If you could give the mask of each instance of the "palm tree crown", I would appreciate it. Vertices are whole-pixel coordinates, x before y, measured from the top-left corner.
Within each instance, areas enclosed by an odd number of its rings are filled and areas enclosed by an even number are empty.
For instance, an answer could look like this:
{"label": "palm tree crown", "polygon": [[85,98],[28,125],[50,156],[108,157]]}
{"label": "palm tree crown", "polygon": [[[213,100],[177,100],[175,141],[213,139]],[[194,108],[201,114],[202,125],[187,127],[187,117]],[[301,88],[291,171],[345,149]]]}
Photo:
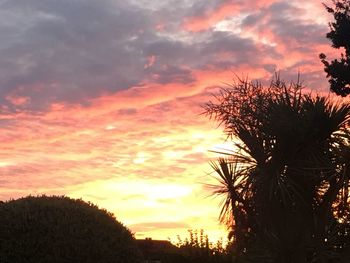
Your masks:
{"label": "palm tree crown", "polygon": [[313,258],[324,258],[324,251],[335,250],[341,234],[337,234],[336,240],[331,239],[340,223],[349,221],[349,188],[350,150],[349,144],[350,134],[348,125],[350,118],[350,105],[333,101],[330,97],[326,97],[303,92],[299,81],[288,86],[277,78],[267,88],[258,83],[239,79],[237,83],[227,88],[222,89],[215,102],[211,101],[205,105],[205,113],[222,124],[228,137],[232,139],[239,150],[210,164],[219,177],[220,186],[215,190],[214,194],[224,194],[226,198],[220,216],[221,221],[226,223],[232,231],[233,238],[238,250],[242,253],[257,246],[266,248],[272,258],[279,262],[307,262]]}

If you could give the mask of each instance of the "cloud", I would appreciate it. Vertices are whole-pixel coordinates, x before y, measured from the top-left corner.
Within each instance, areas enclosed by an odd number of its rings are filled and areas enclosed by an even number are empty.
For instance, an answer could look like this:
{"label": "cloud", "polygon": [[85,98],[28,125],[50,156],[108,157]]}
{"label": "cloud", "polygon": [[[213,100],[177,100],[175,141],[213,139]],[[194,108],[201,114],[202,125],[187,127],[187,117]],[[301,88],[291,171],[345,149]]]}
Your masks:
{"label": "cloud", "polygon": [[195,79],[190,69],[182,68],[177,66],[165,65],[159,69],[155,70],[152,70],[152,73],[151,78],[153,82],[160,84],[174,83],[178,83],[189,84],[195,82]]}
{"label": "cloud", "polygon": [[[5,0],[1,2],[0,19],[0,70],[0,111],[5,112],[38,111],[46,110],[56,103],[90,105],[92,99],[137,87],[146,87],[152,84],[174,84],[195,85],[198,81],[195,71],[218,69],[235,71],[244,64],[254,68],[266,68],[266,72],[271,72],[273,68],[264,66],[280,63],[288,55],[289,49],[300,56],[312,54],[314,43],[321,44],[326,43],[323,34],[326,27],[308,18],[304,9],[282,1],[261,0],[255,3],[260,9],[254,9],[252,0],[247,2],[217,0],[213,1],[174,1],[170,3],[153,2],[146,5],[139,1],[103,0],[99,1],[87,0],[38,1],[34,0]],[[203,27],[200,31],[183,25],[197,24]]]}
{"label": "cloud", "polygon": [[[107,0],[97,1],[88,0],[38,1],[34,0],[22,1],[2,1],[1,6],[0,31],[1,35],[0,54],[2,58],[0,65],[0,87],[3,94],[29,98],[29,108],[46,106],[54,101],[75,102],[82,102],[86,99],[105,93],[129,88],[139,83],[143,78],[145,73],[143,69],[146,59],[135,43],[140,41],[145,33],[152,25],[152,21],[147,15],[137,8],[118,2],[113,3]],[[2,97],[2,103],[10,104],[11,102]]]}
{"label": "cloud", "polygon": [[164,229],[177,229],[181,228],[181,229],[185,228],[189,228],[189,225],[185,223],[181,222],[146,222],[144,223],[140,223],[134,224],[129,226],[132,230],[137,232],[142,231],[146,231]]}
{"label": "cloud", "polygon": [[[143,86],[145,81],[162,84],[171,83],[191,83],[196,81],[190,69],[209,63],[203,53],[210,51],[206,38],[200,43],[193,42],[197,36],[184,35],[186,39],[177,38],[177,33],[163,34],[155,31],[159,19],[161,19],[160,10],[150,10],[119,1],[102,0],[97,2],[90,0],[55,1],[51,0],[43,2],[32,0],[25,1],[21,0],[13,1],[6,0],[1,3],[0,31],[1,35],[0,52],[2,59],[0,63],[0,86],[1,92],[0,103],[3,112],[30,110],[35,111],[47,109],[51,104],[59,102],[75,104],[89,105],[89,99],[138,86]],[[216,36],[210,34],[207,39],[212,47],[220,44],[211,42]],[[149,65],[149,56],[154,56],[155,61]],[[193,40],[187,41],[188,37]]]}

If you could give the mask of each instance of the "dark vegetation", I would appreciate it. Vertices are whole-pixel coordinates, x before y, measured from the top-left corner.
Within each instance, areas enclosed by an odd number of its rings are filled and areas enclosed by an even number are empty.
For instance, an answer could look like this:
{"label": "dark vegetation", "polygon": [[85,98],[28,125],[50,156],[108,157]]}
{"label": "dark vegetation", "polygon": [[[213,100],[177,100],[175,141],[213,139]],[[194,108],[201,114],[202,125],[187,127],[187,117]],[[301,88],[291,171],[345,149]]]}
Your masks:
{"label": "dark vegetation", "polygon": [[224,195],[226,199],[219,219],[229,227],[234,245],[234,252],[238,258],[236,262],[244,262],[249,259],[253,262],[299,263],[310,262],[339,262],[343,258],[348,257],[350,241],[348,231],[349,219],[350,138],[349,122],[350,118],[350,105],[345,103],[337,103],[328,98],[303,92],[300,83],[286,84],[277,78],[266,88],[258,83],[242,80],[228,88],[222,89],[214,102],[209,102],[205,108],[208,115],[221,123],[224,127],[229,139],[232,138],[237,150],[211,164],[218,177],[220,185],[214,189],[216,194]]}
{"label": "dark vegetation", "polygon": [[153,262],[161,261],[161,263],[228,263],[232,262],[232,255],[228,250],[230,246],[226,246],[220,240],[215,243],[210,242],[208,236],[204,234],[204,230],[189,230],[189,236],[182,240],[179,235],[176,245],[172,244],[168,241],[162,241],[149,239],[141,240],[137,240],[138,245],[143,253],[144,259]]}
{"label": "dark vegetation", "polygon": [[[227,225],[232,243],[231,249],[233,262],[310,263],[350,262],[350,207],[349,203],[350,157],[350,103],[337,101],[332,98],[304,92],[301,81],[288,85],[277,76],[267,88],[259,83],[241,79],[227,88],[222,88],[213,101],[205,104],[205,113],[223,126],[228,138],[232,140],[235,147],[235,151],[223,153],[221,158],[211,164],[220,184],[214,187],[214,194],[225,196],[224,204],[220,214],[220,220]],[[344,50],[339,60],[327,61],[325,54],[320,54],[330,85],[330,90],[344,97],[350,93],[350,2],[346,0],[333,1],[334,7],[325,6],[327,11],[334,16],[335,21],[329,24],[331,30],[327,35],[335,48]]]}
{"label": "dark vegetation", "polygon": [[350,0],[333,0],[333,5],[332,7],[325,5],[327,11],[334,16],[334,22],[329,23],[330,31],[326,37],[332,41],[332,47],[337,49],[341,49],[346,52],[341,54],[340,59],[335,59],[330,62],[326,60],[326,55],[322,53],[320,54],[320,58],[323,63],[325,67],[325,71],[327,74],[327,79],[329,77],[330,89],[338,95],[345,97],[350,93]]}
{"label": "dark vegetation", "polygon": [[186,260],[185,262],[192,263],[227,263],[231,262],[231,255],[228,250],[229,246],[224,245],[222,240],[219,240],[215,243],[210,242],[208,237],[203,230],[189,230],[189,237],[182,240],[178,235],[178,241],[176,245],[180,248],[179,249]]}
{"label": "dark vegetation", "polygon": [[1,203],[0,208],[0,263],[49,263],[64,262],[105,263],[109,262],[132,263],[141,262],[140,254],[136,247],[134,239],[130,231],[115,219],[112,214],[84,201],[71,199],[67,197],[50,197],[46,196],[36,197],[28,197]]}

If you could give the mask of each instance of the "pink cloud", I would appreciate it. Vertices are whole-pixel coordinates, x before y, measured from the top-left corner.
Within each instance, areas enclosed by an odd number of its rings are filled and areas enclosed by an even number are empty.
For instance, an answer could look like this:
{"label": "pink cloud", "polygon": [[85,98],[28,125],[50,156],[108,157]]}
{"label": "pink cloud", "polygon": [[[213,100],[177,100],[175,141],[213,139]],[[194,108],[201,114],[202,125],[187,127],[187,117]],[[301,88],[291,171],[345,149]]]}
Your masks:
{"label": "pink cloud", "polygon": [[277,1],[275,0],[260,0],[258,1],[246,1],[242,2],[228,1],[224,1],[219,5],[215,8],[209,10],[203,14],[196,16],[186,17],[182,25],[182,29],[192,32],[197,32],[210,29],[212,27],[217,23],[228,18],[237,16],[238,15],[252,11],[252,7],[259,9],[268,6]]}
{"label": "pink cloud", "polygon": [[188,30],[186,31],[196,32],[209,29],[209,28],[213,26],[218,22],[228,17],[228,16],[232,16],[236,14],[240,11],[241,7],[239,3],[235,3],[231,1],[232,2],[225,2],[216,9],[212,10],[201,16],[197,16],[186,18],[183,24],[183,29]]}

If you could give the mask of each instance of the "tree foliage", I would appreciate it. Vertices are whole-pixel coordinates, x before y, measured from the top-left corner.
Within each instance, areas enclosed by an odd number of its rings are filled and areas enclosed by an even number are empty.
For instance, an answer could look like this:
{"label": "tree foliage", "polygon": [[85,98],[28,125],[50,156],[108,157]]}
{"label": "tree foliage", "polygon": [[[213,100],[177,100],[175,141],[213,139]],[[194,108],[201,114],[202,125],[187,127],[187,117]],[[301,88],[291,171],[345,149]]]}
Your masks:
{"label": "tree foliage", "polygon": [[132,263],[141,262],[139,254],[133,236],[127,228],[115,220],[114,216],[107,211],[99,209],[95,205],[79,200],[74,200],[67,197],[50,197],[46,196],[36,197],[29,196],[25,198],[5,202],[0,204],[0,262],[5,263],[13,263],[68,262],[109,262]]}
{"label": "tree foliage", "polygon": [[221,221],[226,223],[231,231],[236,253],[245,259],[249,258],[255,262],[293,262],[297,263],[310,262],[321,262],[325,259],[339,259],[349,242],[348,231],[344,228],[349,222],[349,214],[350,138],[349,124],[350,118],[350,104],[333,102],[331,98],[302,92],[302,86],[300,82],[287,84],[277,78],[267,88],[259,83],[241,79],[230,87],[221,89],[214,102],[210,101],[205,107],[205,113],[223,125],[226,133],[233,140],[236,150],[215,162],[210,163],[220,183],[214,189],[214,194],[226,196],[220,216]]}
{"label": "tree foliage", "polygon": [[320,54],[320,58],[325,67],[324,69],[327,74],[327,79],[329,77],[330,89],[338,95],[345,96],[349,95],[350,91],[350,22],[350,4],[349,0],[333,0],[334,7],[332,7],[325,5],[326,10],[333,15],[335,21],[330,23],[329,22],[330,31],[326,37],[332,41],[332,46],[337,49],[341,48],[345,50],[345,54],[341,53],[340,59],[335,59],[330,62],[326,60],[326,55],[322,53]]}
{"label": "tree foliage", "polygon": [[209,237],[204,232],[204,230],[188,230],[189,237],[184,239],[178,236],[178,241],[176,245],[179,249],[179,253],[184,257],[181,262],[188,263],[227,263],[231,262],[231,256],[228,252],[228,247],[224,247],[223,240],[219,240],[215,243],[209,241]]}

